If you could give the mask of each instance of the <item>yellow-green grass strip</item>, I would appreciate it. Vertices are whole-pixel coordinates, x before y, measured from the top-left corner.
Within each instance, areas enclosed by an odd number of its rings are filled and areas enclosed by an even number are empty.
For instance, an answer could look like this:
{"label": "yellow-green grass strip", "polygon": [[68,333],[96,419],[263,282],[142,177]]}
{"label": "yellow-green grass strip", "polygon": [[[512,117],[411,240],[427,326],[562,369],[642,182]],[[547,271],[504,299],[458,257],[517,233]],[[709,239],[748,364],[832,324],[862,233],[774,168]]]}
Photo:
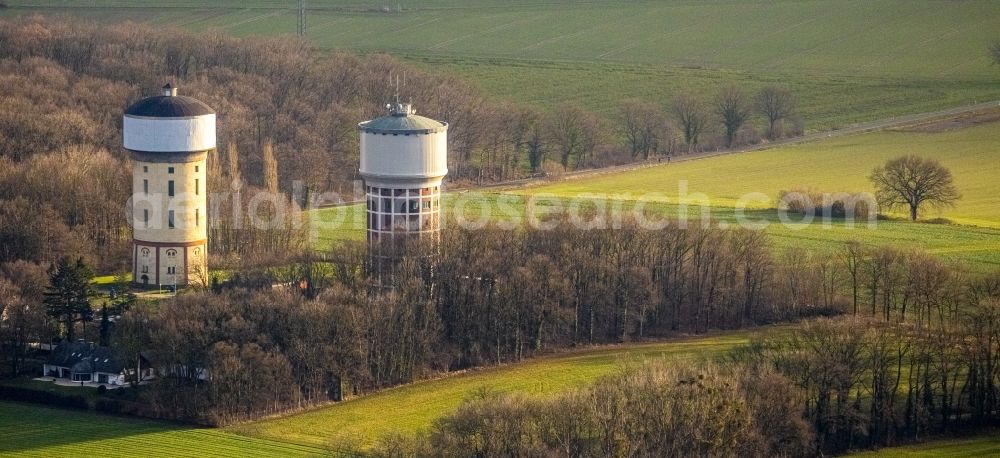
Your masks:
{"label": "yellow-green grass strip", "polygon": [[926,443],[895,447],[889,447],[874,451],[857,452],[848,456],[855,458],[960,458],[993,457],[1000,456],[1000,434],[994,433],[964,438],[934,440]]}
{"label": "yellow-green grass strip", "polygon": [[[356,446],[369,447],[380,437],[393,432],[409,434],[429,428],[435,419],[455,410],[462,402],[484,391],[498,393],[523,393],[531,395],[548,395],[589,385],[598,378],[653,359],[688,359],[717,356],[749,341],[752,331],[737,331],[674,339],[666,342],[628,344],[571,351],[544,356],[505,366],[482,368],[393,388],[325,407],[293,415],[230,427],[229,431],[245,435],[318,446],[325,445],[333,449]],[[766,328],[766,332],[786,332],[788,327]]]}

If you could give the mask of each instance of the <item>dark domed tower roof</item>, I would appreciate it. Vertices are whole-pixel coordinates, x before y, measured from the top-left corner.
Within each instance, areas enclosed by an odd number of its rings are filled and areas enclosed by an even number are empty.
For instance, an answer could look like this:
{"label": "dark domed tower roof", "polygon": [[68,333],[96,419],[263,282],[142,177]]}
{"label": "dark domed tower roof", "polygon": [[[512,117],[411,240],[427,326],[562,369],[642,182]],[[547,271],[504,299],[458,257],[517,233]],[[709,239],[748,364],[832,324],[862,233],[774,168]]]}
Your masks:
{"label": "dark domed tower roof", "polygon": [[135,103],[124,112],[125,116],[133,116],[163,118],[192,117],[216,113],[213,109],[201,101],[191,97],[177,95],[177,90],[168,83],[163,89],[163,95],[145,98]]}

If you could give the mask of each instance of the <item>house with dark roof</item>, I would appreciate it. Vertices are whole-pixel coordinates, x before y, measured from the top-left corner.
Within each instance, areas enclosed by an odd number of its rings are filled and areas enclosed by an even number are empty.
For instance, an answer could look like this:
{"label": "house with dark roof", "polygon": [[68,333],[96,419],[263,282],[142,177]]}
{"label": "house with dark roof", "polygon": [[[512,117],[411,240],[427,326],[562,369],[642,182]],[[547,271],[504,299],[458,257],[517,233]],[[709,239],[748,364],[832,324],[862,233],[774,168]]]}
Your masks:
{"label": "house with dark roof", "polygon": [[[62,342],[53,350],[49,358],[43,366],[43,376],[70,380],[74,382],[95,383],[113,385],[124,385],[127,379],[126,375],[134,374],[135,368],[127,367],[119,353],[108,347],[97,346],[87,342]],[[153,369],[146,358],[140,356],[140,381],[154,375]]]}

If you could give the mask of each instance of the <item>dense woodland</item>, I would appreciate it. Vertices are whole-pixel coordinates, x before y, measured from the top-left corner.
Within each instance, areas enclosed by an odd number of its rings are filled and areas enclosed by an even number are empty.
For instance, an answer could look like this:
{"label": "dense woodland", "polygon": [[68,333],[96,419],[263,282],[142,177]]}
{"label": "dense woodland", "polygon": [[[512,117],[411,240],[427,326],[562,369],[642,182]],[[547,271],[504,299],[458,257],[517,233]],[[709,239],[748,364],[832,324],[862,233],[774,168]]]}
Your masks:
{"label": "dense woodland", "polygon": [[[704,229],[580,231],[566,223],[556,230],[446,229],[436,256],[410,257],[392,269],[399,286],[388,290],[367,273],[371,268],[363,245],[346,244],[325,255],[303,257],[282,268],[244,271],[212,290],[184,295],[150,309],[136,306],[120,325],[120,340],[146,343],[133,348],[152,348],[161,367],[204,368],[213,376],[210,385],[200,382],[196,371],[177,370],[182,377],[157,383],[148,392],[157,416],[223,423],[330,399],[331,391],[355,394],[407,382],[439,372],[519,360],[542,352],[575,345],[627,341],[675,333],[737,327],[802,316],[835,313],[833,306],[817,302],[775,303],[788,286],[773,277],[784,270],[773,262],[762,233]],[[273,381],[259,376],[262,371],[277,377]],[[138,327],[128,326],[134,319],[148,324]],[[274,289],[273,284],[296,285]],[[402,249],[426,250],[419,245]]]}
{"label": "dense woodland", "polygon": [[[833,452],[918,439],[996,421],[1000,404],[1000,275],[968,275],[925,253],[849,243],[833,256],[796,252],[774,256],[763,233],[707,228],[580,230],[565,224],[551,230],[447,229],[437,256],[408,258],[393,273],[404,280],[395,290],[384,290],[365,274],[367,259],[361,246],[344,245],[320,259],[303,258],[283,269],[253,270],[213,290],[183,295],[156,308],[136,307],[120,324],[116,338],[136,349],[153,347],[159,365],[176,368],[176,377],[164,378],[145,390],[139,413],[222,424],[429,377],[438,372],[514,361],[548,351],[579,345],[628,341],[830,315],[848,315],[854,318],[825,319],[763,339],[711,365],[633,373],[661,395],[650,397],[617,392],[625,405],[639,405],[609,425],[602,389],[626,383],[614,380],[554,401],[490,396],[441,421],[428,437],[400,439],[411,447],[471,447],[483,435],[497,434],[487,446],[516,446],[501,435],[517,433],[475,415],[524,419],[517,423],[536,432],[538,442],[524,441],[525,452],[566,445],[543,423],[567,414],[554,406],[576,406],[578,418],[593,418],[593,423],[581,423],[576,445],[584,456],[641,449],[647,437],[671,437],[670,430],[635,431],[625,438],[611,428],[627,428],[652,412],[673,411],[653,402],[672,402],[674,378],[704,373],[710,382],[741,390],[739,399],[711,389],[683,393],[696,403],[740,401],[728,420],[752,437],[772,437],[776,426],[762,403],[778,402],[790,417],[784,419],[795,444],[766,444],[742,439],[734,443],[754,454]],[[704,453],[725,455],[745,450],[728,448],[729,441],[696,445],[676,443],[669,447],[704,447]],[[784,389],[753,391],[740,373],[765,377]],[[186,368],[205,368],[212,377],[207,384]],[[271,283],[300,280],[296,287],[272,288]],[[599,439],[605,435],[624,442],[608,444]]]}
{"label": "dense woodland", "polygon": [[[426,115],[449,122],[449,180],[454,185],[490,182],[620,163],[756,141],[801,132],[801,122],[794,118],[792,95],[780,87],[768,87],[753,95],[734,87],[720,88],[717,98],[705,101],[684,93],[665,101],[625,100],[616,119],[603,119],[575,105],[541,108],[516,106],[488,99],[457,78],[413,68],[385,55],[358,56],[339,52],[318,52],[299,40],[242,38],[122,25],[104,25],[37,18],[0,21],[0,221],[24,221],[21,225],[0,224],[5,243],[0,254],[0,263],[21,259],[50,264],[65,255],[83,256],[101,272],[113,271],[128,261],[129,234],[124,206],[130,194],[129,159],[121,147],[121,116],[124,109],[138,99],[155,93],[167,80],[217,109],[219,149],[214,154],[215,172],[209,181],[213,192],[243,191],[213,197],[212,207],[223,209],[213,218],[210,248],[219,266],[229,257],[259,254],[263,258],[301,248],[301,237],[240,231],[227,209],[243,205],[262,189],[296,196],[296,203],[305,207],[305,197],[332,190],[351,200],[358,169],[357,122],[384,114],[383,104],[393,99],[392,76],[405,78],[400,93]],[[751,116],[764,121],[763,135],[750,125]],[[308,191],[295,194],[295,181]],[[52,231],[34,230],[47,225]]]}
{"label": "dense woodland", "polygon": [[[971,276],[922,252],[848,243],[834,256],[811,256],[802,252],[776,258],[753,248],[767,245],[766,239],[750,241],[751,233],[691,229],[652,235],[624,230],[601,235],[562,234],[557,237],[598,256],[573,257],[565,245],[557,258],[547,258],[548,250],[532,250],[546,260],[518,261],[516,272],[539,269],[546,275],[514,277],[520,291],[496,303],[515,307],[521,298],[547,297],[552,313],[513,309],[506,315],[526,320],[497,340],[498,354],[518,355],[518,348],[505,347],[498,342],[573,342],[581,337],[578,323],[600,323],[594,334],[584,326],[583,341],[596,334],[598,341],[626,340],[672,332],[763,323],[778,319],[841,312],[842,317],[813,319],[786,331],[770,332],[717,361],[633,368],[589,387],[548,398],[526,398],[516,394],[483,396],[438,421],[428,433],[413,437],[384,437],[379,453],[387,456],[472,454],[478,456],[801,456],[843,452],[851,449],[892,445],[997,424],[1000,416],[1000,273]],[[488,302],[489,294],[503,295],[485,288],[482,299],[462,302],[467,305]],[[538,284],[545,286],[546,296],[532,296]],[[526,245],[545,246],[528,235]],[[580,272],[595,272],[594,277],[579,278]],[[593,297],[592,307],[576,308]],[[491,246],[480,238],[475,246]],[[477,316],[490,316],[490,307]],[[663,273],[680,272],[674,279]],[[475,341],[462,334],[460,341]]]}
{"label": "dense woodland", "polygon": [[992,299],[955,316],[953,323],[927,325],[862,318],[821,319],[801,326],[786,336],[769,336],[720,360],[700,363],[654,363],[600,380],[591,387],[563,393],[551,398],[529,398],[516,394],[485,394],[436,422],[429,432],[413,437],[393,435],[383,438],[376,450],[377,456],[756,456],[822,456],[859,448],[876,447],[922,440],[971,428],[997,425],[998,342],[1000,338],[1000,308],[993,283]]}

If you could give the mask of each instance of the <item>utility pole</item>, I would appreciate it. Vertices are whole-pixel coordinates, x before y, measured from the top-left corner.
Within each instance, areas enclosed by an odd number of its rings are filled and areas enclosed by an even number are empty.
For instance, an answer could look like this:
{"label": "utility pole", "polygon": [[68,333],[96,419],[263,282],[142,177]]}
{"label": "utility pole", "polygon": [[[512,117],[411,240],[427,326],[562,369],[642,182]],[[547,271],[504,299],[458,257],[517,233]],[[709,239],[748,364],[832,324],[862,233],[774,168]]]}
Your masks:
{"label": "utility pole", "polygon": [[297,32],[297,36],[304,37],[306,33],[306,19],[305,4],[305,0],[299,0],[298,5],[298,13]]}

